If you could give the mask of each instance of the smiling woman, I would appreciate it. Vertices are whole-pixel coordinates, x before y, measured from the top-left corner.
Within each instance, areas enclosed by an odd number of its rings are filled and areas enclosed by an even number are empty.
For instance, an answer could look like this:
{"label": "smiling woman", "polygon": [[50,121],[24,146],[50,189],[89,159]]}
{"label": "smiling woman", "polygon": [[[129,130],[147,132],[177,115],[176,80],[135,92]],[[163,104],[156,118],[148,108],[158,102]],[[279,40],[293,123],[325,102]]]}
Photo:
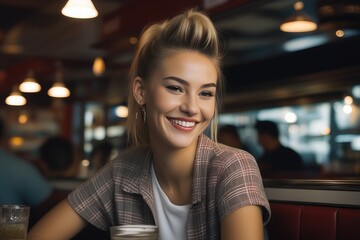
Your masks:
{"label": "smiling woman", "polygon": [[217,77],[217,71],[212,62],[205,55],[192,51],[186,51],[182,50],[166,57],[167,61],[163,63],[161,67],[152,74],[147,84],[138,76],[134,82],[134,95],[139,105],[146,108],[149,131],[149,137],[150,143],[163,143],[162,148],[167,146],[176,147],[185,147],[197,143],[196,139],[207,127],[213,118],[215,111],[215,100]]}
{"label": "smiling woman", "polygon": [[[93,177],[73,191],[68,198],[51,211],[30,231],[28,240],[63,239],[70,238],[89,223],[107,232],[111,226],[124,225],[158,225],[160,239],[264,239],[263,224],[268,222],[270,217],[270,207],[263,188],[261,176],[255,159],[247,152],[216,143],[217,116],[223,89],[223,81],[220,70],[220,56],[217,32],[209,18],[203,13],[193,10],[189,10],[171,19],[151,26],[144,31],[138,45],[130,73],[128,132],[132,147],[110,162]],[[212,139],[208,138],[203,132],[211,125]]]}

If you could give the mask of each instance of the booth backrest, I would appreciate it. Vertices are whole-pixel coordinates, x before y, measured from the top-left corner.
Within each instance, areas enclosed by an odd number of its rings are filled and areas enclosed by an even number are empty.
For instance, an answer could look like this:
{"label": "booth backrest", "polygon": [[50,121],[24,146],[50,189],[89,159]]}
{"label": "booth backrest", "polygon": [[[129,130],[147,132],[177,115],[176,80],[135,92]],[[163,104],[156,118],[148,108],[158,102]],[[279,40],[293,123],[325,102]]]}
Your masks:
{"label": "booth backrest", "polygon": [[272,217],[267,227],[269,238],[269,240],[309,240],[313,239],[320,240],[345,240],[360,239],[360,209],[358,208],[313,205],[278,202],[270,202]]}

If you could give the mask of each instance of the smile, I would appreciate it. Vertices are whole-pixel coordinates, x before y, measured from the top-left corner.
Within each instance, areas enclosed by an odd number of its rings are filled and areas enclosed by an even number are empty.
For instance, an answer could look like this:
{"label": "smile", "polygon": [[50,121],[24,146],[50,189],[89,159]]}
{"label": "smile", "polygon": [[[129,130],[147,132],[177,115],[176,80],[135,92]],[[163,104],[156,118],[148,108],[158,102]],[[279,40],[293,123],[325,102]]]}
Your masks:
{"label": "smile", "polygon": [[173,119],[169,119],[169,120],[177,125],[181,126],[182,127],[187,127],[187,128],[195,126],[196,123],[193,121],[184,121]]}

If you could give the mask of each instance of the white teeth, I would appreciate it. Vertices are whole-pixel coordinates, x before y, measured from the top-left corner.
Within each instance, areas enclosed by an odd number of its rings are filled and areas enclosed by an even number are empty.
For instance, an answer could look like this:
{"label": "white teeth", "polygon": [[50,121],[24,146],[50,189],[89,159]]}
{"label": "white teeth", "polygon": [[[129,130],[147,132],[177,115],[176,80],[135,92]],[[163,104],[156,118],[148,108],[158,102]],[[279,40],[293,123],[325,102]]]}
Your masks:
{"label": "white teeth", "polygon": [[171,119],[171,121],[178,125],[182,126],[183,127],[193,127],[195,124],[195,122],[190,122],[177,120],[175,119]]}

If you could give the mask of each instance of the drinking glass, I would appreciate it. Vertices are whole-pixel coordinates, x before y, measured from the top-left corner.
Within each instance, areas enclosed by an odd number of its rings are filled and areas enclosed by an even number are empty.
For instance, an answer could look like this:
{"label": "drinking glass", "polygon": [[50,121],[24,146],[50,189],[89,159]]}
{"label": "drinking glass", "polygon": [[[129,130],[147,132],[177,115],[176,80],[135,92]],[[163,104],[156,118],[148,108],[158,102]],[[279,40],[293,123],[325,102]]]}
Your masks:
{"label": "drinking glass", "polygon": [[119,225],[121,226],[116,226],[110,227],[111,240],[130,240],[128,239],[135,240],[158,240],[159,236],[158,227],[153,225]]}
{"label": "drinking glass", "polygon": [[27,235],[29,218],[30,212],[30,207],[25,205],[0,205],[0,240],[26,240]]}

